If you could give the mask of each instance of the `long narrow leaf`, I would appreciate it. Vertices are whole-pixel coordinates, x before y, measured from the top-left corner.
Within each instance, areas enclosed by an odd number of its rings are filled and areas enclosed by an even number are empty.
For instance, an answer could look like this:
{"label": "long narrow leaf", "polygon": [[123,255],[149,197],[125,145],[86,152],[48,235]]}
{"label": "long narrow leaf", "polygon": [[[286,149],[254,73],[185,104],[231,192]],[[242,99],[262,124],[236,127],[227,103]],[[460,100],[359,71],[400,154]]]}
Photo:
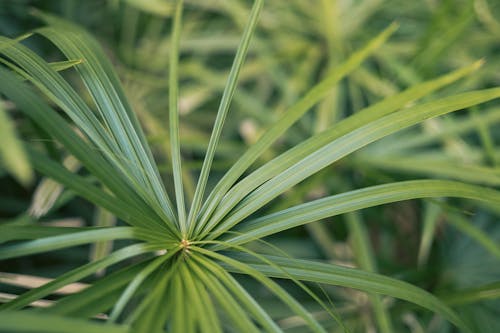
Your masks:
{"label": "long narrow leaf", "polygon": [[269,215],[243,223],[238,229],[239,235],[228,236],[226,241],[235,244],[240,244],[301,225],[328,217],[387,203],[418,198],[433,197],[459,197],[488,202],[497,206],[500,202],[500,191],[451,181],[435,180],[415,180],[370,187],[323,198],[303,204]]}
{"label": "long narrow leaf", "polygon": [[[470,332],[467,326],[455,312],[433,295],[417,287],[405,282],[378,274],[340,266],[311,261],[270,256],[264,256],[269,260],[278,265],[281,269],[285,270],[287,274],[268,265],[257,263],[258,260],[250,256],[238,255],[237,260],[248,265],[270,277],[283,278],[287,279],[286,275],[289,274],[299,280],[341,286],[379,294],[386,295],[405,300],[423,307],[440,314],[465,332]],[[242,272],[238,267],[231,268],[227,265],[223,265],[229,269],[236,272]]]}
{"label": "long narrow leaf", "polygon": [[114,322],[118,317],[124,308],[127,303],[144,280],[175,253],[175,251],[171,251],[166,254],[157,258],[153,261],[140,272],[136,274],[134,278],[124,291],[115,305],[109,316],[109,321]]}
{"label": "long narrow leaf", "polygon": [[[401,108],[410,102],[416,100],[461,78],[480,67],[483,62],[479,61],[473,64],[433,80],[416,85],[399,94],[387,98],[382,101],[371,106],[340,122],[329,129],[305,141],[256,170],[237,184],[229,191],[215,211],[207,228],[216,223],[246,195],[269,179],[277,175],[321,147],[359,127],[389,114]],[[229,176],[238,165],[244,163],[238,161],[225,177],[228,183],[222,188],[223,178],[216,189],[221,193],[227,191],[242,173],[237,174],[237,178],[229,178]],[[280,122],[289,122],[291,109],[274,127],[281,127]],[[261,152],[268,146],[259,146],[259,150],[255,149],[255,153]],[[208,212],[212,212],[216,207],[211,207]],[[218,200],[216,196],[207,200]],[[369,56],[368,47],[364,51]],[[269,134],[264,134],[260,142]],[[321,85],[321,82],[311,93]],[[323,86],[325,92],[328,86]],[[208,218],[207,213],[203,218]],[[382,43],[384,39],[378,41]]]}
{"label": "long narrow leaf", "polygon": [[126,326],[98,323],[84,320],[30,312],[24,312],[2,311],[0,314],[0,331],[4,332],[21,333],[29,332],[52,333],[65,333],[69,332],[80,333],[126,333],[130,332],[130,328]]}
{"label": "long narrow leaf", "polygon": [[16,225],[0,225],[0,244],[6,242],[16,240],[27,240],[59,235],[78,232],[88,230],[88,228],[68,227],[53,227],[49,226],[29,225],[18,226]]}
{"label": "long narrow leaf", "polygon": [[215,152],[222,130],[223,126],[237,83],[240,71],[245,59],[251,39],[255,29],[259,15],[263,5],[263,0],[255,0],[254,4],[241,41],[234,59],[233,63],[223,94],[210,139],[200,175],[196,188],[191,208],[188,216],[189,236],[194,229],[196,219],[202,203],[204,193]]}
{"label": "long narrow leaf", "polygon": [[[55,314],[63,316],[65,315],[73,317],[91,317],[100,312],[108,310],[107,303],[110,302],[109,307],[113,306],[120,295],[120,290],[140,272],[148,263],[148,261],[142,261],[112,273],[100,279],[79,293],[70,295],[59,300],[51,307],[40,310],[44,313]],[[115,298],[111,296],[116,295]]]}
{"label": "long narrow leaf", "polygon": [[193,259],[199,261],[200,265],[204,266],[208,270],[212,272],[240,301],[264,328],[269,332],[281,332],[281,329],[276,324],[247,291],[226,271],[216,264],[200,256],[193,256]]}
{"label": "long narrow leaf", "polygon": [[[363,270],[371,272],[376,272],[376,266],[374,258],[367,233],[360,214],[357,212],[352,212],[346,215],[352,247],[357,261],[360,268]],[[384,305],[380,296],[375,294],[369,294],[369,298],[372,305],[375,316],[380,332],[385,333],[389,333],[394,331],[390,316]]]}
{"label": "long narrow leaf", "polygon": [[255,161],[262,153],[303,115],[322,98],[330,92],[331,88],[350,72],[356,68],[370,55],[387,40],[390,36],[397,28],[397,24],[393,24],[372,40],[363,48],[352,55],[348,60],[328,74],[326,78],[314,87],[300,100],[285,113],[282,118],[266,131],[255,144],[250,147],[228,171],[210,194],[206,201],[207,205],[203,209],[203,215],[200,220],[197,231],[200,231],[204,227],[213,211],[217,207],[223,196],[237,180]]}
{"label": "long narrow leaf", "polygon": [[293,311],[304,320],[312,331],[317,332],[325,332],[321,326],[304,307],[289,294],[276,283],[251,267],[231,258],[218,253],[206,250],[202,248],[193,247],[193,251],[195,251],[227,264],[235,268],[239,271],[252,277],[264,285],[274,294],[282,300]]}
{"label": "long narrow leaf", "polygon": [[189,268],[193,271],[197,278],[201,280],[217,301],[218,304],[222,307],[233,323],[241,332],[259,332],[259,330],[251,320],[248,315],[240,305],[235,300],[229,292],[212,273],[208,273],[200,268],[198,265],[190,261],[188,262]]}
{"label": "long narrow leaf", "polygon": [[57,163],[54,162],[44,155],[33,150],[29,150],[31,160],[34,167],[43,174],[53,179],[62,184],[84,198],[97,205],[106,209],[110,212],[131,224],[146,227],[156,226],[156,229],[166,229],[161,225],[146,214],[141,214],[142,209],[133,204],[125,203],[108,194],[101,189],[91,184],[79,176],[72,173]]}
{"label": "long narrow leaf", "polygon": [[[133,207],[137,207],[133,202],[141,202],[141,198],[136,201],[135,193],[122,180],[116,170],[111,167],[98,153],[97,155],[90,144],[86,143],[73,132],[62,118],[52,110],[22,82],[12,73],[11,73],[0,67],[0,90],[12,100],[16,103],[16,105],[48,133],[52,135],[73,153],[82,163],[87,168],[95,175],[111,190],[119,195],[124,193],[128,195],[121,198]],[[127,196],[132,196],[132,201]],[[155,219],[153,215],[150,219]],[[171,232],[175,235],[175,230]]]}
{"label": "long narrow leaf", "polygon": [[182,180],[182,174],[179,129],[179,112],[178,97],[179,93],[178,84],[178,68],[179,48],[181,29],[183,0],[177,0],[173,22],[172,43],[171,53],[169,57],[170,62],[169,69],[169,119],[170,137],[173,173],[177,210],[181,232],[185,238],[186,230],[186,218],[185,214],[184,194]]}
{"label": "long narrow leaf", "polygon": [[84,59],[83,63],[76,68],[92,96],[103,118],[121,149],[131,164],[135,166],[131,171],[135,173],[138,183],[145,185],[144,189],[150,192],[150,196],[146,198],[159,214],[165,217],[167,222],[172,223],[176,220],[171,203],[163,186],[153,158],[136,117],[129,105],[117,77],[102,50],[94,39],[75,25],[50,15],[38,13],[39,16],[49,23],[51,27],[37,29],[36,32],[51,40],[70,59],[79,58]]}
{"label": "long narrow leaf", "polygon": [[96,230],[83,231],[67,234],[43,238],[26,242],[0,247],[0,260],[1,260],[50,251],[56,250],[79,245],[91,243],[98,241],[118,239],[132,239],[136,238],[133,227],[116,227],[114,228],[100,228]]}
{"label": "long narrow leaf", "polygon": [[194,273],[185,265],[181,267],[182,273],[186,287],[186,291],[189,301],[185,303],[189,308],[188,310],[195,316],[201,330],[206,330],[207,332],[222,333],[222,328],[211,299],[204,286],[198,278],[197,280]]}
{"label": "long narrow leaf", "polygon": [[29,304],[34,301],[39,299],[66,285],[77,281],[97,271],[129,258],[145,253],[154,251],[160,249],[154,246],[141,244],[135,244],[128,247],[115,251],[107,257],[100,260],[79,267],[58,277],[54,280],[38,288],[29,291],[10,302],[0,306],[0,310],[14,310],[19,309]]}
{"label": "long narrow leaf", "polygon": [[374,141],[427,119],[465,108],[500,97],[500,87],[485,90],[465,93],[458,95],[444,98],[440,100],[427,103],[400,111],[383,117],[344,135],[311,154],[264,184],[249,195],[234,209],[232,213],[217,229],[210,237],[214,237],[227,230],[277,196],[301,181],[341,158],[361,148]]}
{"label": "long narrow leaf", "polygon": [[14,127],[14,123],[9,118],[3,106],[3,104],[0,100],[0,142],[3,142],[0,146],[0,159],[4,167],[22,184],[26,186],[32,182],[34,175],[25,152],[22,144],[17,137]]}

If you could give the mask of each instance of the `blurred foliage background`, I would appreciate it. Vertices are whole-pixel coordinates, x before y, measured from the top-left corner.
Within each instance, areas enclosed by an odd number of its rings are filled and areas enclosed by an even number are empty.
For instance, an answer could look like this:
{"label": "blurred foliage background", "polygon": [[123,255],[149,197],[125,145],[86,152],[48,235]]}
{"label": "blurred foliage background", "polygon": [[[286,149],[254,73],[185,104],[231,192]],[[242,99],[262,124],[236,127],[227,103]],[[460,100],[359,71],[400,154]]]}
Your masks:
{"label": "blurred foliage background", "polygon": [[[334,123],[373,103],[415,84],[482,59],[486,62],[475,74],[438,92],[434,95],[500,86],[500,2],[492,0],[342,0],[271,0],[266,3],[246,61],[217,153],[210,186],[258,136],[309,88],[356,49],[392,22],[397,21],[400,27],[394,36],[372,57],[332,90],[331,94],[299,121],[259,162],[268,160]],[[350,266],[360,266],[354,234],[368,238],[372,267],[381,273],[403,279],[439,295],[452,304],[481,332],[500,332],[500,305],[498,292],[489,300],[478,302],[465,294],[447,298],[453,291],[500,283],[500,226],[498,222],[500,207],[482,207],[448,199],[409,201],[367,209],[357,213],[334,218],[334,223],[316,223],[283,233],[268,240],[294,257],[325,259]],[[353,189],[398,180],[421,178],[450,178],[498,188],[500,184],[500,106],[492,103],[428,121],[379,141],[329,167],[286,193],[282,199],[266,206],[265,211],[270,212],[304,201]],[[168,188],[173,188],[169,159],[167,80],[172,6],[170,1],[113,0],[67,1],[5,0],[0,2],[0,33],[10,37],[16,37],[40,25],[29,13],[35,9],[59,15],[83,26],[99,39],[117,69],[133,107],[145,129]],[[181,41],[180,80],[181,143],[185,169],[184,178],[187,196],[192,197],[222,90],[245,23],[250,1],[186,0]],[[2,103],[0,114],[0,138],[4,138],[0,153],[0,218],[3,223],[40,223],[48,225],[114,225],[115,219],[52,182],[32,174],[16,145],[15,137],[34,138],[29,144],[43,143],[36,126],[12,110],[8,103]],[[43,274],[49,278],[85,262],[86,256],[104,256],[110,245],[102,244],[92,248],[82,247],[1,263],[0,271]],[[332,287],[336,306],[362,332],[373,328],[366,294],[351,290]],[[452,328],[441,319],[407,305],[392,307],[400,329],[415,332],[451,332]],[[49,42],[35,36],[24,42],[50,62],[62,61],[62,56]],[[78,171],[78,163],[67,158],[67,165]],[[0,285],[3,291],[18,292],[17,288]],[[270,312],[280,312],[271,302],[266,306]],[[284,321],[293,332],[294,317]],[[256,242],[252,247],[265,252],[267,248]],[[352,230],[362,220],[362,232]],[[64,74],[70,79],[74,74],[70,68]],[[17,156],[13,163],[9,154]]]}

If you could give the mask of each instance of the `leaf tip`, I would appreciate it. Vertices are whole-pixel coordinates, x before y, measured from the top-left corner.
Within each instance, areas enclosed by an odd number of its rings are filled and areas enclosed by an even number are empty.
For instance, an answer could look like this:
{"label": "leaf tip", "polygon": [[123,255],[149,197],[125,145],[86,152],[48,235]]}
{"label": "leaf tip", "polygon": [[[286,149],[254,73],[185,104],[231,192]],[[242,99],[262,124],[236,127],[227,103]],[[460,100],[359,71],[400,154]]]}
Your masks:
{"label": "leaf tip", "polygon": [[477,69],[483,66],[486,62],[486,58],[482,58],[473,63],[472,67],[475,69]]}

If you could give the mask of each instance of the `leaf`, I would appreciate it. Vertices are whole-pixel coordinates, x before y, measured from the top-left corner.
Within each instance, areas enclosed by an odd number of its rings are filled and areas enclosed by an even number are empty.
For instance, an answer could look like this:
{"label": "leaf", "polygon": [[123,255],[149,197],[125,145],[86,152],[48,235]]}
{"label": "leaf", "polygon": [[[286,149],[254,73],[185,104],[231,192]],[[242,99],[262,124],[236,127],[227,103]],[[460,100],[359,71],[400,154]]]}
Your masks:
{"label": "leaf", "polygon": [[[102,241],[93,243],[90,250],[89,261],[95,261],[101,259],[107,256],[112,251],[113,247],[113,240]],[[97,206],[94,213],[93,221],[93,225],[97,227],[112,227],[116,226],[117,222],[117,218],[111,213]],[[96,272],[96,276],[101,276],[105,274],[105,269],[100,271]]]}
{"label": "leaf", "polygon": [[170,62],[169,67],[169,124],[170,134],[171,154],[175,193],[180,229],[184,239],[186,236],[187,226],[182,178],[181,153],[180,148],[179,125],[179,105],[178,100],[179,96],[178,77],[179,45],[180,41],[182,18],[183,0],[176,0],[175,11],[172,27],[172,44],[169,58]]}
{"label": "leaf", "polygon": [[128,317],[125,322],[128,323],[133,323],[134,330],[137,332],[161,332],[164,326],[166,321],[171,314],[174,305],[182,302],[182,300],[172,302],[170,298],[166,296],[167,288],[173,279],[173,275],[177,272],[179,261],[176,261],[171,264],[167,271],[160,271],[155,282],[152,287],[151,291],[141,302]]}
{"label": "leaf", "polygon": [[451,305],[460,305],[474,303],[485,300],[498,300],[500,297],[500,282],[494,282],[488,284],[472,288],[462,290],[444,295],[441,296],[444,302]]}
{"label": "leaf", "polygon": [[116,251],[111,254],[107,257],[95,262],[89,263],[63,274],[57,278],[41,287],[31,290],[27,292],[10,302],[0,306],[0,310],[17,310],[29,304],[34,301],[39,299],[68,284],[78,281],[83,278],[90,275],[96,271],[132,257],[145,253],[154,251],[160,249],[156,246],[139,244],[135,244]]}
{"label": "leaf", "polygon": [[[252,277],[264,285],[270,291],[280,299],[296,314],[302,318],[310,329],[315,332],[325,332],[324,330],[314,317],[297,301],[287,292],[275,282],[248,265],[242,263],[238,261],[221,254],[196,247],[192,247],[193,251],[195,251],[219,261],[237,269],[239,271]],[[267,262],[266,265],[270,265]]]}
{"label": "leaf", "polygon": [[146,213],[141,213],[144,209],[137,207],[137,203],[123,202],[108,194],[101,189],[91,184],[79,176],[70,172],[66,169],[58,164],[52,161],[44,155],[33,150],[29,150],[31,160],[35,168],[42,173],[62,184],[84,198],[107,210],[131,224],[168,232],[163,223],[159,224],[156,218],[152,217]]}
{"label": "leaf", "polygon": [[200,280],[196,278],[195,274],[185,264],[179,268],[182,270],[182,276],[185,286],[185,291],[187,300],[184,302],[187,307],[187,312],[191,312],[198,322],[198,325],[200,329],[208,332],[221,333],[223,332],[222,326],[216,313],[214,305],[205,287]]}
{"label": "leaf", "polygon": [[202,203],[204,193],[215,152],[222,130],[225,119],[236,87],[239,74],[247,53],[251,38],[255,30],[258,18],[263,5],[263,0],[255,0],[239,46],[238,47],[229,76],[226,83],[215,121],[210,139],[208,145],[205,157],[196,188],[191,209],[189,213],[188,220],[189,230],[188,235],[191,235],[195,228],[195,222]]}
{"label": "leaf", "polygon": [[470,92],[444,98],[437,101],[430,102],[387,115],[342,136],[317,150],[264,184],[242,200],[232,212],[216,230],[211,233],[210,238],[214,238],[230,228],[274,198],[296,184],[334,162],[363,147],[372,142],[429,118],[438,116],[500,97],[500,88],[493,88],[480,91]]}
{"label": "leaf", "polygon": [[60,227],[54,227],[35,225],[24,225],[20,226],[14,225],[0,225],[0,243],[16,240],[20,240],[35,239],[78,232],[88,230],[88,228]]}
{"label": "leaf", "polygon": [[136,264],[132,264],[126,267],[101,278],[79,293],[68,296],[59,300],[51,307],[43,309],[44,313],[56,314],[61,316],[82,317],[91,317],[102,311],[105,311],[112,307],[121,294],[121,289],[141,271],[149,261],[142,261]]}
{"label": "leaf", "polygon": [[146,1],[138,0],[124,0],[127,4],[140,10],[153,15],[158,15],[163,17],[167,17],[171,15],[174,10],[173,9],[171,3],[160,0],[150,0]]}
{"label": "leaf", "polygon": [[[349,236],[356,260],[360,268],[366,271],[373,272],[377,271],[375,260],[369,238],[360,213],[356,212],[347,213],[346,215],[347,224],[349,229]],[[375,294],[368,294],[380,332],[389,333],[394,331],[390,315],[384,305],[380,296]]]}
{"label": "leaf", "polygon": [[[259,262],[250,256],[242,255],[232,256],[238,261],[250,266],[269,277],[282,278],[287,279],[286,275],[289,274],[294,278],[299,280],[346,287],[361,290],[367,292],[386,295],[404,300],[421,306],[441,315],[465,332],[470,332],[467,326],[455,312],[433,295],[423,290],[408,283],[378,274],[340,266],[332,264],[326,264],[309,260],[303,260],[270,256],[264,256],[269,260],[281,268],[279,269]],[[235,272],[242,272],[237,266],[223,265],[228,269]],[[285,274],[280,269],[286,270]]]}
{"label": "leaf", "polygon": [[[54,206],[57,200],[61,195],[63,191],[63,186],[53,180],[49,179],[43,179],[37,186],[33,195],[31,204],[29,210],[30,215],[38,219],[41,217],[46,215]],[[80,166],[77,160],[71,155],[65,158],[63,162],[64,167],[70,171],[75,172]]]}
{"label": "leaf", "polygon": [[281,330],[254,298],[224,269],[211,261],[201,256],[193,256],[193,259],[199,262],[200,266],[204,268],[206,271],[210,271],[226,287],[252,315],[268,332],[281,332]]}
{"label": "leaf", "polygon": [[434,91],[459,79],[475,70],[483,63],[480,61],[433,80],[416,85],[396,95],[387,98],[341,121],[330,128],[314,136],[270,161],[246,177],[232,188],[224,197],[224,199],[218,207],[211,218],[210,224],[215,224],[235,206],[243,198],[260,185],[271,178],[276,176],[325,145],[360,127],[394,112],[414,100],[421,98]]}
{"label": "leaf", "polygon": [[76,68],[94,100],[99,112],[128,162],[129,170],[134,176],[140,190],[145,192],[145,199],[166,222],[174,223],[176,220],[171,203],[161,181],[157,168],[144,136],[143,132],[137,119],[130,107],[116,75],[111,65],[98,44],[91,36],[75,25],[50,15],[37,12],[36,14],[52,26],[38,29],[35,31],[50,40],[70,59],[84,59],[83,63]]}
{"label": "leaf", "polygon": [[109,316],[109,321],[114,322],[118,317],[123,310],[128,301],[129,301],[144,280],[158,268],[163,264],[177,252],[175,251],[170,251],[165,254],[155,259],[151,263],[138,273],[123,292],[113,308]]}
{"label": "leaf", "polygon": [[[123,180],[118,171],[114,168],[94,150],[92,146],[85,142],[79,137],[74,132],[68,125],[65,120],[51,109],[23,83],[12,73],[0,67],[0,90],[16,103],[19,108],[37,123],[41,127],[57,139],[88,169],[108,188],[128,205],[122,211],[133,216],[139,212],[143,212],[143,217],[136,221],[140,222],[149,220],[151,222],[145,222],[153,228],[158,229],[159,219],[157,215],[151,212],[148,205],[141,204],[142,200]],[[53,172],[58,166],[47,158],[31,151],[31,157],[35,157],[32,162],[40,162],[37,167],[44,168],[44,172],[56,178],[58,173]],[[80,186],[80,189],[91,196],[100,191],[93,189],[85,189],[85,186]],[[161,223],[171,234],[174,235],[178,232],[169,224]],[[59,167],[58,172],[67,179],[72,174]],[[111,210],[116,216],[124,215],[116,210]],[[72,181],[63,183],[68,187],[72,188]],[[110,209],[107,203],[106,209]]]}
{"label": "leaf", "polygon": [[427,262],[431,249],[441,213],[441,208],[431,202],[424,202],[423,225],[421,233],[419,249],[417,259],[418,265],[421,266]]}
{"label": "leaf", "polygon": [[355,163],[361,165],[384,169],[413,174],[428,175],[434,177],[441,177],[450,178],[467,182],[495,186],[500,185],[500,170],[497,168],[493,168],[472,163],[462,163],[452,159],[444,160],[441,152],[438,156],[430,156],[415,154],[411,156],[395,156],[391,155],[373,156],[369,154],[354,157]]}
{"label": "leaf", "polygon": [[[440,131],[431,133],[426,133],[426,135],[422,135],[419,133],[405,136],[404,139],[386,142],[384,142],[384,147],[381,149],[377,149],[378,153],[391,154],[396,154],[410,151],[433,144],[448,136],[463,134],[475,129],[483,123],[487,124],[492,127],[496,125],[500,122],[500,109],[496,108],[490,108],[492,109],[481,110],[480,115],[479,115],[448,124]],[[373,148],[379,148],[374,146]]]}
{"label": "leaf", "polygon": [[479,244],[490,253],[497,258],[500,259],[500,245],[485,232],[473,224],[473,220],[471,219],[468,220],[459,214],[455,213],[448,213],[446,217],[449,224],[475,241]]}
{"label": "leaf", "polygon": [[80,333],[126,333],[130,332],[129,327],[120,325],[97,323],[93,321],[87,321],[79,319],[69,318],[26,311],[21,312],[3,311],[0,314],[0,331],[9,332],[25,332],[56,333],[65,333],[69,332]]}
{"label": "leaf", "polygon": [[13,123],[9,118],[2,102],[0,100],[0,143],[0,160],[2,164],[19,182],[25,186],[27,186],[33,181],[34,175],[28,160],[22,144],[17,137]]}
{"label": "leaf", "polygon": [[56,71],[61,71],[74,67],[79,64],[84,60],[80,59],[75,59],[77,60],[68,60],[64,61],[54,62],[49,63],[50,67]]}
{"label": "leaf", "polygon": [[1,260],[50,251],[56,250],[79,245],[91,243],[96,241],[100,241],[114,239],[135,239],[134,229],[130,227],[114,227],[112,228],[99,228],[95,230],[80,231],[71,233],[38,239],[26,242],[7,245],[0,248],[0,260]]}
{"label": "leaf", "polygon": [[242,332],[259,332],[259,330],[251,320],[247,313],[229,292],[211,272],[207,272],[203,270],[191,261],[188,262],[189,267],[200,281],[202,281],[205,286],[210,292],[220,306],[228,316],[233,324]]}
{"label": "leaf", "polygon": [[[396,30],[397,24],[392,24],[360,50],[356,52],[340,66],[332,70],[325,79],[312,88],[309,92],[294,105],[273,125],[260,137],[258,141],[249,148],[228,171],[207,198],[206,205],[202,210],[203,214],[197,227],[198,232],[202,230],[207,223],[210,216],[218,206],[223,196],[246,170],[251,166],[262,153],[288,129],[315,104],[330,92],[331,88],[336,84],[344,77],[359,66],[362,62],[387,40],[392,33]],[[213,225],[209,224],[205,229],[210,229]]]}
{"label": "leaf", "polygon": [[[328,217],[387,203],[418,198],[433,197],[444,197],[444,196],[465,198],[487,202],[496,205],[500,204],[500,191],[482,187],[450,181],[438,180],[417,180],[399,182],[365,188],[327,197],[302,204],[265,216],[242,223],[236,230],[241,234],[227,236],[225,243],[240,244],[301,225]],[[219,246],[214,246],[214,249],[219,249]]]}

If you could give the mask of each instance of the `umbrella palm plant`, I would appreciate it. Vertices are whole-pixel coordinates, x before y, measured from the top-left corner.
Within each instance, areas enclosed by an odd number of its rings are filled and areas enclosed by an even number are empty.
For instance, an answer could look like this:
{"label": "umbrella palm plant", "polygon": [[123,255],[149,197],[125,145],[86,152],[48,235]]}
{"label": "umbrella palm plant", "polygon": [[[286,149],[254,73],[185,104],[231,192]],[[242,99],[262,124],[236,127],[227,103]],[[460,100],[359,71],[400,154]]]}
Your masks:
{"label": "umbrella palm plant", "polygon": [[[9,224],[0,226],[0,260],[9,259],[103,241],[128,240],[128,244],[97,260],[76,268],[0,306],[0,331],[83,332],[181,332],[264,331],[281,332],[284,328],[245,286],[243,276],[248,276],[265,288],[295,316],[306,330],[323,333],[331,323],[348,332],[349,326],[329,301],[313,290],[312,283],[346,287],[408,301],[442,316],[464,332],[470,328],[450,307],[433,295],[411,284],[370,271],[370,262],[363,265],[364,270],[290,257],[268,244],[275,255],[257,253],[244,245],[272,235],[325,218],[387,203],[417,198],[448,196],[478,201],[491,206],[500,204],[500,192],[490,188],[450,180],[412,180],[359,189],[302,203],[268,214],[261,214],[262,208],[291,188],[337,161],[373,142],[428,119],[480,104],[500,97],[500,88],[473,91],[416,104],[412,103],[471,73],[482,64],[477,62],[435,79],[420,83],[370,106],[318,133],[252,171],[248,171],[263,153],[341,80],[355,69],[389,38],[396,28],[394,23],[328,72],[327,76],[293,105],[244,152],[207,194],[207,187],[214,158],[242,66],[264,1],[255,0],[226,82],[192,201],[187,202],[183,186],[183,171],[179,130],[178,71],[182,2],[177,0],[174,12],[169,63],[169,134],[174,201],[165,187],[144,134],[113,69],[97,42],[77,26],[47,14],[37,13],[48,25],[33,31],[49,40],[69,59],[63,63],[48,63],[20,42],[29,35],[17,39],[1,38],[0,92],[39,127],[81,163],[84,172],[72,172],[57,160],[58,156],[27,147],[29,159],[37,171],[53,179],[83,198],[117,216],[127,226],[68,228]],[[96,281],[79,292],[63,297],[47,308],[22,309],[66,286],[81,280],[103,269],[120,263],[123,267]],[[281,279],[290,281],[319,305],[328,316],[319,320],[281,284]],[[87,102],[57,70],[73,65],[90,96]],[[392,331],[391,320],[383,303],[374,297],[378,324],[382,331]],[[362,248],[366,238],[358,229],[358,247]],[[98,316],[106,324],[88,319]]]}

